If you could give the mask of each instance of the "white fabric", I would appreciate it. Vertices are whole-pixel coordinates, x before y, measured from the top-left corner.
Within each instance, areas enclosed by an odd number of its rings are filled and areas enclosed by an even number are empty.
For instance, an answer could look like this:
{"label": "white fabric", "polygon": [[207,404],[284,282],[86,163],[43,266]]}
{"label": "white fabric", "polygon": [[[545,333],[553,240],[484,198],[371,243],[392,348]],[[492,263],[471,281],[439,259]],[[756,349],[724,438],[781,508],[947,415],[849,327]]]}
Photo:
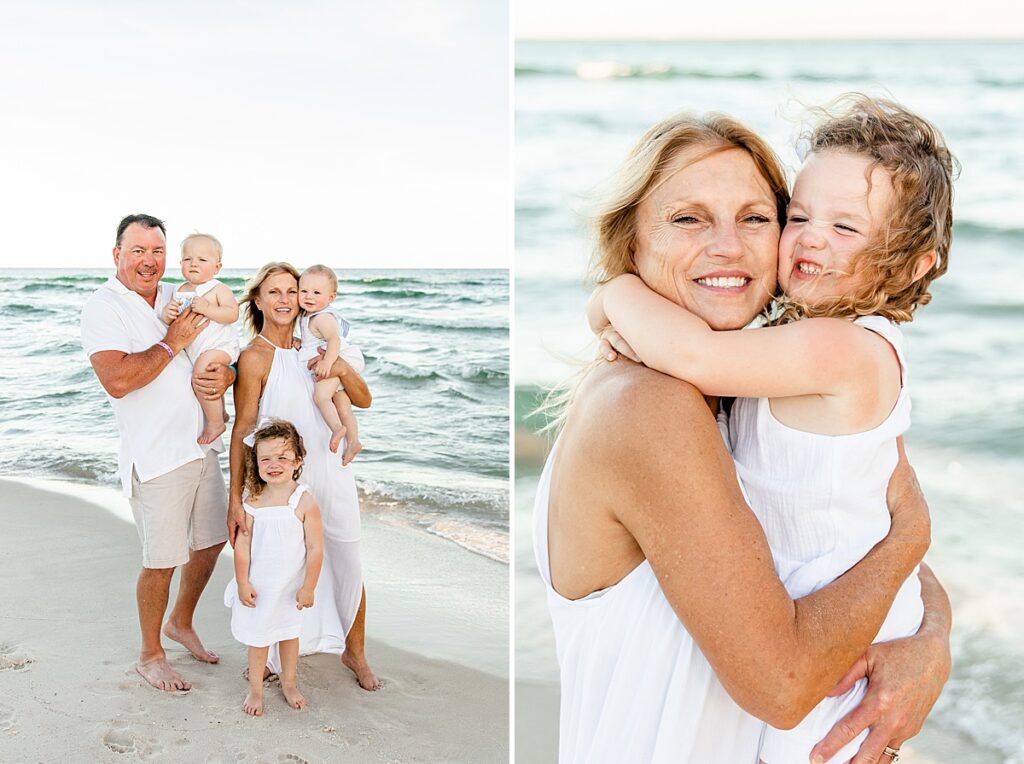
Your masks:
{"label": "white fabric", "polygon": [[563,764],[639,762],[647,763],[718,762],[754,764],[764,723],[742,710],[727,694],[696,644],[677,618],[646,559],[613,586],[575,602],[559,595],[551,586],[547,535],[549,490],[557,443],[541,475],[536,495],[534,540],[537,562],[545,586],[554,629],[561,681],[559,761]]}
{"label": "white fabric", "polygon": [[307,362],[318,354],[318,348],[326,349],[327,341],[317,337],[310,328],[310,320],[315,317],[324,314],[330,315],[338,323],[340,343],[339,357],[346,361],[357,373],[362,373],[365,368],[365,361],[361,350],[348,340],[349,326],[348,322],[332,309],[326,309],[317,313],[303,314],[300,318],[300,337],[301,341],[300,358]]}
{"label": "white fabric", "polygon": [[[304,611],[300,640],[300,654],[323,652],[341,654],[344,650],[346,637],[355,617],[361,597],[362,581],[359,547],[360,531],[359,503],[352,466],[341,467],[342,453],[332,454],[329,449],[330,431],[313,401],[313,378],[295,349],[275,348],[274,360],[260,401],[258,421],[268,417],[279,418],[291,422],[299,432],[307,452],[301,478],[319,504],[323,520],[324,546],[323,568],[315,591],[315,606]],[[268,664],[275,673],[281,669],[277,649],[271,649]]]}
{"label": "white fabric", "polygon": [[[192,364],[184,354],[178,354],[152,382],[118,399],[108,396],[117,421],[120,441],[118,462],[123,494],[131,497],[132,469],[136,470],[141,482],[152,480],[196,459],[203,459],[210,449],[221,452],[225,449],[219,437],[209,446],[201,446],[196,442],[203,429],[204,417],[191,387]],[[155,310],[140,295],[130,290],[115,277],[111,278],[85,302],[81,316],[81,331],[83,348],[87,356],[103,351],[114,350],[130,354],[147,350],[166,336],[167,326],[159,319],[159,313],[171,298],[172,288],[166,284],[158,284]]]}
{"label": "white fabric", "polygon": [[[857,318],[857,324],[884,337],[896,352],[904,381],[897,402],[885,421],[869,431],[852,435],[828,436],[795,430],[779,422],[771,412],[769,399],[736,399],[730,418],[730,438],[734,458],[751,507],[764,528],[780,579],[795,600],[826,586],[857,563],[890,529],[890,515],[886,505],[886,487],[898,460],[896,438],[910,426],[910,397],[902,334],[898,327],[880,316]],[[843,697],[825,699],[792,731],[768,729],[760,756],[768,764],[807,761],[811,747],[823,738],[833,724],[859,703],[867,684],[863,680]],[[923,614],[919,580],[915,572],[903,585],[875,641],[885,641],[912,635],[919,629]],[[845,762],[855,754],[866,735],[866,731],[830,761]]]}
{"label": "white fabric", "polygon": [[299,637],[303,614],[297,607],[296,596],[304,581],[306,556],[304,528],[295,511],[303,494],[308,490],[306,485],[299,484],[284,505],[254,507],[243,501],[243,508],[253,519],[251,534],[251,553],[248,579],[256,593],[255,608],[246,607],[239,599],[236,578],[229,582],[224,593],[224,604],[232,609],[231,631],[236,640],[248,646],[262,647]]}
{"label": "white fabric", "polygon": [[[193,365],[202,353],[208,350],[215,349],[225,352],[231,359],[231,363],[235,363],[240,353],[238,334],[234,324],[223,324],[209,319],[205,326],[197,337],[186,347],[186,352]],[[216,279],[195,286],[193,290],[184,291],[185,284],[181,284],[175,289],[173,299],[188,302],[195,296],[204,296],[210,291],[223,283]]]}

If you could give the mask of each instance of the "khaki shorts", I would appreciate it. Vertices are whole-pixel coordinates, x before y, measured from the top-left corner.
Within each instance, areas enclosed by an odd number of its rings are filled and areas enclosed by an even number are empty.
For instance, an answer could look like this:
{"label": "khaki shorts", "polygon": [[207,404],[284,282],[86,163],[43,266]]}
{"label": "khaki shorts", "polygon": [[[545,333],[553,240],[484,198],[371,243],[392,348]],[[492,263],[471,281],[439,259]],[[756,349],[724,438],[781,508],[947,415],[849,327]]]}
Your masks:
{"label": "khaki shorts", "polygon": [[195,459],[170,472],[148,481],[140,482],[133,468],[131,506],[142,545],[144,568],[159,569],[175,567],[188,562],[190,549],[201,550],[226,541],[227,494],[216,452],[211,450],[204,459]]}

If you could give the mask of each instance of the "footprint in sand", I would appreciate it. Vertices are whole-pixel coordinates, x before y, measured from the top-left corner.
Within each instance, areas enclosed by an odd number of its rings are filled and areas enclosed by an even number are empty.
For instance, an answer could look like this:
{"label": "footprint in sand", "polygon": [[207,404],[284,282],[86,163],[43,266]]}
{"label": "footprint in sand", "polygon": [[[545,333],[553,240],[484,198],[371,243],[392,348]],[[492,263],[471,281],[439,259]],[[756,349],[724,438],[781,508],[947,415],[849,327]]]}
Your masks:
{"label": "footprint in sand", "polygon": [[14,709],[6,705],[0,704],[0,732],[10,734],[14,734],[18,731],[14,722],[15,714]]}
{"label": "footprint in sand", "polygon": [[34,660],[27,650],[17,645],[6,643],[0,643],[0,670],[25,670]]}
{"label": "footprint in sand", "polygon": [[122,722],[115,722],[110,730],[103,736],[102,741],[105,747],[118,754],[134,754],[143,761],[162,751],[162,747],[154,741],[145,738],[133,730],[126,724]]}
{"label": "footprint in sand", "polygon": [[280,754],[278,760],[280,764],[309,764],[308,761],[294,754]]}

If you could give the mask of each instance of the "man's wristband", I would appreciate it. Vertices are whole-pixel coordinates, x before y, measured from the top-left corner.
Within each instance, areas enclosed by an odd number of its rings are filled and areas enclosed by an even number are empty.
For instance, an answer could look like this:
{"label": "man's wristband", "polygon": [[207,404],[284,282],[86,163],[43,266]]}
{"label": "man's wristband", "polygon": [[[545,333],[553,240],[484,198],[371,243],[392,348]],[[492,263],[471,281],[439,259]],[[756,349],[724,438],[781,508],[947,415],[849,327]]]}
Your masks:
{"label": "man's wristband", "polygon": [[175,354],[172,348],[166,343],[162,341],[159,341],[155,344],[166,350],[171,360],[173,361]]}

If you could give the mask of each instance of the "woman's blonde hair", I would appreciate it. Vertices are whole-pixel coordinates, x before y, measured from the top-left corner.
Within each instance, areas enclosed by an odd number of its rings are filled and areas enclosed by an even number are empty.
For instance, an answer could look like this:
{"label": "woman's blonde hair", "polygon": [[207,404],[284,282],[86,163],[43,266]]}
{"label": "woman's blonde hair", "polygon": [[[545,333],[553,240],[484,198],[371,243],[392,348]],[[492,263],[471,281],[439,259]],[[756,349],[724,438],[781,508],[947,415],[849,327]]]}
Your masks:
{"label": "woman's blonde hair", "polygon": [[288,273],[294,278],[297,285],[299,278],[299,271],[287,262],[270,262],[261,267],[258,271],[247,283],[239,303],[242,307],[244,325],[256,336],[262,331],[264,318],[262,313],[255,304],[255,300],[263,283],[270,277],[282,273]]}
{"label": "woman's blonde hair", "polygon": [[[946,145],[943,136],[934,125],[895,102],[850,92],[827,106],[812,111],[822,119],[806,137],[811,153],[842,151],[872,160],[866,172],[870,190],[871,173],[880,166],[892,181],[893,195],[883,223],[864,249],[853,260],[853,273],[862,269],[869,275],[853,294],[829,299],[812,307],[789,301],[780,321],[801,317],[845,317],[880,315],[897,322],[911,321],[914,309],[931,301],[929,285],[947,271],[952,234],[953,181],[960,166]],[[915,277],[921,258],[934,250],[936,262],[920,279]]]}
{"label": "woman's blonde hair", "polygon": [[[767,142],[737,120],[718,112],[700,115],[681,113],[663,120],[649,129],[632,149],[618,172],[613,188],[600,205],[594,220],[595,250],[591,260],[589,281],[602,283],[622,274],[636,274],[637,214],[639,206],[659,184],[680,152],[699,147],[707,149],[694,162],[725,150],[738,149],[746,152],[767,184],[774,200],[779,226],[785,219],[789,196],[787,181],[780,161]],[[553,388],[534,413],[548,419],[541,431],[557,430],[563,426],[568,407],[583,380],[601,361],[594,361],[583,366],[574,377]]]}
{"label": "woman's blonde hair", "polygon": [[279,438],[284,439],[288,447],[292,449],[299,463],[292,474],[292,479],[297,480],[301,476],[304,458],[306,453],[301,437],[292,423],[279,419],[271,419],[268,423],[258,428],[253,434],[253,445],[249,452],[245,472],[245,486],[250,496],[258,497],[266,487],[266,483],[260,475],[258,467],[257,446],[260,442]]}

